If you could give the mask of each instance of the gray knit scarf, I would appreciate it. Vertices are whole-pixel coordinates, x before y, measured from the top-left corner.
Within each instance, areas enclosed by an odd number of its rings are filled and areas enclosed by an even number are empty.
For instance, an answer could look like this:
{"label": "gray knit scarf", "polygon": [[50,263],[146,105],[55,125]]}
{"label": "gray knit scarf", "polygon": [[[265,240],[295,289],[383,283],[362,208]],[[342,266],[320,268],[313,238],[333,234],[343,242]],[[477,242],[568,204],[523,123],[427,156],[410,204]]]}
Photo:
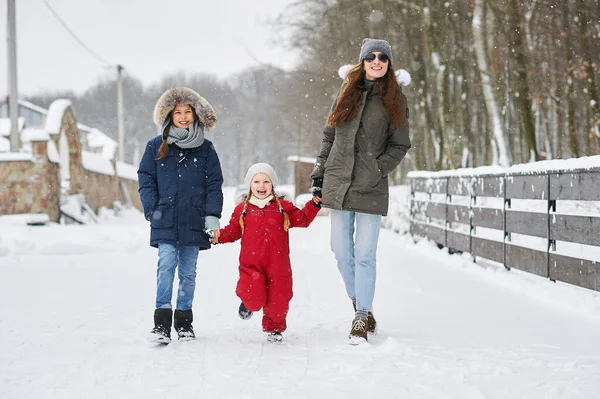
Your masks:
{"label": "gray knit scarf", "polygon": [[167,139],[167,144],[175,144],[181,148],[194,148],[198,147],[202,145],[204,141],[204,131],[203,126],[198,123],[198,121],[194,121],[192,125],[188,128],[190,129],[180,128],[173,125],[169,127],[169,133]]}

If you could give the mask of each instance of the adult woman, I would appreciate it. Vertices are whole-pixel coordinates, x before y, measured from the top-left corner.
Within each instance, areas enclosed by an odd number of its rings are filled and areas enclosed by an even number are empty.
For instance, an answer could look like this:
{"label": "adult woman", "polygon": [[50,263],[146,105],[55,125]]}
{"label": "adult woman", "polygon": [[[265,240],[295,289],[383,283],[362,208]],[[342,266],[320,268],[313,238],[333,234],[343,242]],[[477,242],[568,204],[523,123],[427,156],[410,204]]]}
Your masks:
{"label": "adult woman", "polygon": [[[216,114],[208,102],[192,89],[184,87],[177,87],[168,90],[160,96],[154,110],[154,122],[161,128],[160,135],[149,140],[138,169],[139,191],[145,217],[151,224],[150,244],[158,249],[156,304],[154,315],[154,325],[149,338],[153,342],[169,344],[172,320],[179,339],[194,339],[192,306],[195,290],[196,266],[199,250],[210,248],[211,240],[205,230],[218,231],[223,202],[222,184],[223,178],[219,159],[212,143],[204,138],[204,129],[210,130],[216,123]],[[173,314],[171,303],[174,274],[177,267],[179,274],[179,286],[175,313]]]}
{"label": "adult woman", "polygon": [[322,205],[331,209],[331,248],[334,254],[348,294],[355,308],[355,314],[350,333],[350,343],[357,343],[367,340],[367,332],[376,333],[376,323],[372,310],[376,273],[376,251],[381,220],[388,210],[388,176],[402,160],[410,147],[407,101],[399,84],[408,84],[411,78],[406,71],[400,70],[395,74],[392,68],[392,48],[386,40],[363,39],[358,65],[340,69],[340,76],[345,79],[331,109],[323,134],[322,143],[312,176],[314,187],[321,188]]}

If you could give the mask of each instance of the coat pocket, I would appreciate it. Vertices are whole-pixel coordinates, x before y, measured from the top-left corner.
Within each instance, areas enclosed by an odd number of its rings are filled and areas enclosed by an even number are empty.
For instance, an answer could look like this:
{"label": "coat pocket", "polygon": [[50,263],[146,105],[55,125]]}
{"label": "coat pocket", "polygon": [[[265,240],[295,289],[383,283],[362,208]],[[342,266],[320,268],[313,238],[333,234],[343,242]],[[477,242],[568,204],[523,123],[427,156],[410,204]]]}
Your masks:
{"label": "coat pocket", "polygon": [[191,202],[189,222],[189,229],[197,231],[204,231],[205,225],[205,218],[206,214],[205,209],[206,205],[204,199],[200,197],[192,197]]}
{"label": "coat pocket", "polygon": [[377,160],[361,152],[355,161],[355,166],[353,172],[353,178],[352,185],[357,188],[365,188],[372,189],[378,185],[382,178],[382,173],[379,167]]}
{"label": "coat pocket", "polygon": [[174,198],[170,197],[168,198],[160,199],[156,209],[152,213],[150,217],[151,227],[156,229],[167,228],[172,228],[174,221]]}

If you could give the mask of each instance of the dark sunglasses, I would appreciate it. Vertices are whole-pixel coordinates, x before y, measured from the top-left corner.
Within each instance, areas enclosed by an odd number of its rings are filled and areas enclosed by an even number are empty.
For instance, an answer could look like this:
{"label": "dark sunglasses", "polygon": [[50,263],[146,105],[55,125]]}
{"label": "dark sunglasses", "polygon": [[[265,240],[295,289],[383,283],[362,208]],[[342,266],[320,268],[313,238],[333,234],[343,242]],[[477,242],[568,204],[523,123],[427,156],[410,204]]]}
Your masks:
{"label": "dark sunglasses", "polygon": [[377,55],[373,53],[368,53],[364,58],[368,63],[373,62],[377,57],[381,62],[385,63],[389,61],[389,57],[384,53],[381,53]]}

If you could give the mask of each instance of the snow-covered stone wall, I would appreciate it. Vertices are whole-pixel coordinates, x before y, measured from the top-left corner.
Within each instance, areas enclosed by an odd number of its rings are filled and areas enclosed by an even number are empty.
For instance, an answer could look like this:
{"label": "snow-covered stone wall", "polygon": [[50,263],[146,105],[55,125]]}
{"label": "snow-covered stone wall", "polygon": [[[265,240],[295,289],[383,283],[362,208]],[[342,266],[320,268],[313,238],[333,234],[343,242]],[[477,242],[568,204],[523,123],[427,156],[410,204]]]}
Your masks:
{"label": "snow-covered stone wall", "polygon": [[[22,136],[24,151],[17,153],[0,153],[0,215],[27,213],[46,213],[52,221],[58,222],[60,218],[60,204],[61,192],[70,195],[83,194],[95,213],[102,207],[112,208],[114,203],[118,201],[124,204],[129,202],[138,209],[142,209],[138,193],[136,166],[123,164],[117,166],[113,160],[82,150],[79,130],[71,105],[68,101],[58,100],[51,105],[45,131],[29,138]],[[64,169],[61,174],[61,168],[68,168],[68,174]]]}
{"label": "snow-covered stone wall", "polygon": [[41,141],[32,143],[32,152],[27,159],[14,160],[9,157],[0,156],[0,180],[2,188],[0,192],[0,214],[46,213],[52,221],[59,221],[60,180],[59,175],[59,165],[48,158],[47,147],[47,142]]}

